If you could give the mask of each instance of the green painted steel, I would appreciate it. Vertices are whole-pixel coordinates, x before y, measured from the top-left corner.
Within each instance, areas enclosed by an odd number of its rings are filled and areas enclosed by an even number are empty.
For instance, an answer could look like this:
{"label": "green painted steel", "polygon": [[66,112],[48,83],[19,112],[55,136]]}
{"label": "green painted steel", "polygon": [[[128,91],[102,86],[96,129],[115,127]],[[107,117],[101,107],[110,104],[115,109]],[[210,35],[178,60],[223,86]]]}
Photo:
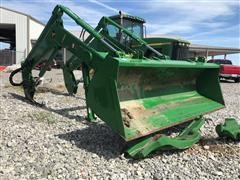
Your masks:
{"label": "green painted steel", "polygon": [[[222,97],[217,75],[218,73],[218,68],[197,68],[193,62],[191,69],[191,62],[186,62],[187,66],[185,68],[180,65],[179,67],[172,61],[161,61],[153,66],[132,66],[126,66],[128,63],[118,69],[118,78],[117,89],[124,126],[125,133],[121,134],[125,140],[130,140],[150,134],[166,128],[175,125],[194,119],[194,118],[204,114],[224,107],[224,102]],[[166,62],[170,62],[167,67]],[[162,62],[164,62],[162,67]]]}
{"label": "green painted steel", "polygon": [[[92,122],[97,116],[101,119],[126,141],[130,141],[149,136],[157,133],[161,130],[189,121],[191,121],[205,114],[219,109],[224,107],[224,103],[218,77],[219,70],[219,66],[215,64],[187,61],[168,60],[165,55],[161,54],[151,47],[142,39],[136,36],[110,19],[105,17],[101,19],[98,26],[94,29],[70,10],[64,6],[58,5],[55,8],[50,19],[39,38],[36,44],[22,64],[21,69],[22,73],[24,93],[27,99],[34,103],[34,96],[36,87],[46,71],[46,67],[42,69],[37,78],[32,76],[32,70],[36,64],[40,63],[44,59],[48,59],[47,64],[51,64],[54,55],[60,48],[65,48],[73,54],[71,58],[63,67],[64,80],[67,89],[70,94],[76,94],[79,81],[74,78],[73,70],[82,66],[83,77],[86,100],[87,112],[87,119]],[[71,17],[75,22],[90,34],[86,40],[82,41],[73,35],[64,28],[64,24],[62,17],[64,13]],[[143,49],[131,48],[111,38],[104,27],[109,24],[117,28]],[[195,137],[192,140],[188,139],[188,147],[192,143],[197,141]],[[152,53],[151,57],[145,55],[142,49]],[[169,141],[167,137],[165,141]]]}
{"label": "green painted steel", "polygon": [[238,140],[239,142],[240,138],[240,124],[238,124],[236,120],[233,118],[226,118],[224,124],[220,124],[216,126],[216,130],[217,134],[221,137],[225,137],[230,138],[237,141]]}
{"label": "green painted steel", "polygon": [[157,150],[161,150],[180,149],[186,149],[191,147],[200,140],[201,136],[200,133],[200,129],[204,123],[204,119],[200,118],[199,118],[195,120],[182,131],[178,136],[174,137],[167,136],[163,134],[156,134],[139,140],[132,146],[128,148],[126,152],[133,158],[137,159],[146,157],[147,156],[151,153]]}

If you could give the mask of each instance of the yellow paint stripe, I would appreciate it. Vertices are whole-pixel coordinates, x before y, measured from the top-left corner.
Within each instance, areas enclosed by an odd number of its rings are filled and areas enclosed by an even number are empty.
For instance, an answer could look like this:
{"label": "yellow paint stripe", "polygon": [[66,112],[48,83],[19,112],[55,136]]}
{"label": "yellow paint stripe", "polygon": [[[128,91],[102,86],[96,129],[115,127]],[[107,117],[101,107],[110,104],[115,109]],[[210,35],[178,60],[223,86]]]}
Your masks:
{"label": "yellow paint stripe", "polygon": [[[171,45],[173,43],[169,42],[166,42],[168,43],[153,43],[147,44],[151,46],[164,45]],[[132,47],[140,47],[142,45],[132,45]]]}

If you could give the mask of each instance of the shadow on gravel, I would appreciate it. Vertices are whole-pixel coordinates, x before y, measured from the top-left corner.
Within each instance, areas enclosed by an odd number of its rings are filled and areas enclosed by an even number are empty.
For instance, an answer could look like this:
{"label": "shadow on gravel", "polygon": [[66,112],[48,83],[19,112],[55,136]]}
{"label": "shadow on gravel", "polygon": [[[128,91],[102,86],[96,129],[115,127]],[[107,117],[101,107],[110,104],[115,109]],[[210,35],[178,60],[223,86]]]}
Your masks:
{"label": "shadow on gravel", "polygon": [[[69,112],[79,110],[84,109],[87,107],[85,106],[79,106],[67,108],[58,109],[54,109],[49,107],[47,107],[44,105],[42,106],[36,106],[44,110],[51,112],[53,112],[60,115],[70,119],[75,119],[77,121],[84,121],[86,117],[78,115],[73,115],[69,114]],[[12,97],[16,99],[27,103],[31,105],[35,106],[37,105],[35,105],[31,102],[27,100],[24,96],[21,96],[15,93],[9,93]]]}
{"label": "shadow on gravel", "polygon": [[[55,136],[59,137],[59,138],[70,142],[79,148],[93,153],[98,155],[99,157],[103,157],[108,160],[109,159],[117,158],[121,156],[121,154],[123,154],[125,149],[131,145],[131,144],[125,142],[119,135],[115,133],[106,125],[92,122],[87,122],[86,120],[86,124],[89,126],[87,128],[70,132],[65,134],[59,134]],[[151,154],[146,158],[145,159],[149,159],[154,158],[157,156],[170,156],[174,154],[182,152],[184,150],[161,150],[155,152]],[[184,127],[189,123],[185,123],[185,124],[177,126],[177,129],[176,127],[170,128],[169,130],[161,131],[167,134],[169,134],[179,132],[179,128],[180,129]],[[136,163],[140,161],[145,160],[143,159],[133,159],[126,154],[125,153],[125,157],[128,159],[129,163]]]}
{"label": "shadow on gravel", "polygon": [[25,98],[25,97],[15,93],[7,93],[10,95],[14,98],[23,102],[33,105],[30,101]]}
{"label": "shadow on gravel", "polygon": [[[56,95],[68,96],[68,97],[72,95],[70,95],[66,92],[63,91],[65,90],[58,90],[58,88],[62,88],[62,86],[57,86],[56,88],[46,87],[38,87],[36,91],[36,94],[40,93],[38,94],[44,93],[48,93],[48,92],[53,94]],[[74,98],[85,100],[85,98],[74,96],[71,97],[76,97]]]}
{"label": "shadow on gravel", "polygon": [[124,142],[121,138],[120,136],[115,133],[108,127],[105,124],[93,123],[88,122],[88,127],[84,129],[74,131],[67,133],[55,135],[59,138],[70,142],[74,145],[81,149],[85,150],[85,151],[93,153],[108,160],[111,159],[119,157],[121,155],[123,147],[124,147]]}
{"label": "shadow on gravel", "polygon": [[236,141],[235,141],[230,138],[222,137],[224,138],[218,137],[216,138],[203,138],[199,141],[199,145],[203,147],[203,146],[207,145],[211,147],[219,145],[225,145],[227,146],[231,145],[230,146],[234,144],[238,144],[240,142]]}
{"label": "shadow on gravel", "polygon": [[50,108],[50,107],[43,106],[41,107],[40,108],[50,112],[53,112],[65,117],[67,117],[69,119],[75,119],[77,121],[83,121],[85,120],[85,116],[77,115],[73,115],[69,114],[69,112],[79,110],[84,109],[87,107],[85,106],[79,106],[67,108],[57,109]]}

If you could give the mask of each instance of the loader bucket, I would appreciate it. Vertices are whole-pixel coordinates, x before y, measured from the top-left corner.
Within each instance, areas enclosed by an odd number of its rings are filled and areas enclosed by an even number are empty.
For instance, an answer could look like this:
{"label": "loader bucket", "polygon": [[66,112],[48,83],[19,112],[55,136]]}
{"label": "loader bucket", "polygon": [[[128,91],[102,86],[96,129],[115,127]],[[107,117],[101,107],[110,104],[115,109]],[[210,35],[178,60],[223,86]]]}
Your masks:
{"label": "loader bucket", "polygon": [[105,61],[103,66],[99,67],[89,85],[87,96],[87,103],[92,110],[114,130],[118,132],[126,141],[132,140],[152,134],[164,129],[192,120],[197,117],[224,107],[224,102],[221,91],[218,78],[219,66],[214,64],[182,61],[166,60],[159,61],[151,60],[132,60],[125,58],[114,58],[113,60]]}

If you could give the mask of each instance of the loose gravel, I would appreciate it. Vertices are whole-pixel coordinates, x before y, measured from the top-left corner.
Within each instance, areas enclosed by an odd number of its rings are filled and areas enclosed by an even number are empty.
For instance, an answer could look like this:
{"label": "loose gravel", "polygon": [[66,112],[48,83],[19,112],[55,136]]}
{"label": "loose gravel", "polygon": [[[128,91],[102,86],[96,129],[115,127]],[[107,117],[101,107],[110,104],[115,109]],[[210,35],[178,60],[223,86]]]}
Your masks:
{"label": "loose gravel", "polygon": [[[45,83],[37,90],[36,99],[39,102],[43,101],[46,105],[42,108],[31,105],[24,99],[21,87],[12,87],[8,82],[9,73],[0,72],[0,179],[66,179],[70,180],[79,179],[182,179],[240,179],[240,143],[219,139],[215,131],[215,127],[218,123],[222,123],[226,117],[235,117],[240,123],[240,83],[222,82],[221,85],[226,104],[226,108],[204,116],[208,119],[202,129],[202,140],[191,148],[184,151],[159,151],[142,160],[134,160],[124,157],[122,150],[124,144],[123,140],[101,121],[98,119],[93,124],[84,120],[86,114],[84,96],[84,91],[81,85],[80,85],[78,94],[74,97],[68,96],[63,83],[62,74],[60,70],[53,70],[47,73]],[[80,76],[78,71],[77,75]]]}

